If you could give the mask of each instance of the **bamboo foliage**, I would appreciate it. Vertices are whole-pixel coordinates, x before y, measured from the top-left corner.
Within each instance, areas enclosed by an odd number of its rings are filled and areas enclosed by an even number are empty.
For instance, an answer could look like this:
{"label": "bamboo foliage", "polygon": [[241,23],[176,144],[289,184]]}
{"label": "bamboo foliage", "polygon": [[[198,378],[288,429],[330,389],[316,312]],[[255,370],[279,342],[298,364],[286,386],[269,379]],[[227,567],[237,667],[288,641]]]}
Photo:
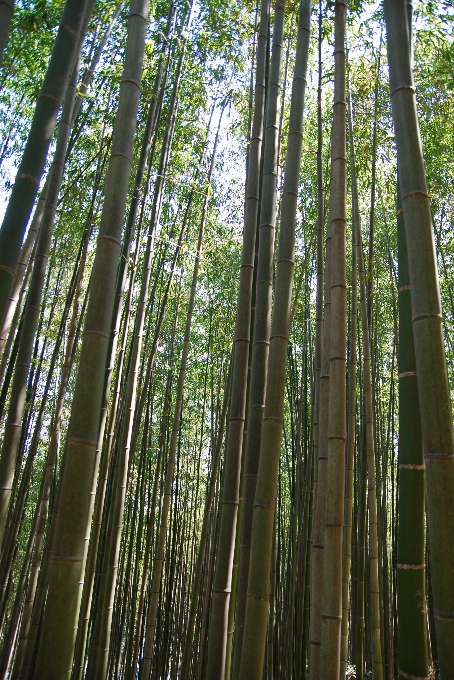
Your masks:
{"label": "bamboo foliage", "polygon": [[[419,3],[414,38],[411,2],[385,2],[395,139],[389,109],[382,15],[363,3],[318,3],[318,36],[310,43],[311,3],[220,3],[87,1],[75,46],[60,25],[63,2],[16,3],[0,70],[0,205],[15,236],[1,256],[18,258],[5,277],[4,318],[0,326],[0,487],[0,677],[27,680],[31,678],[235,680],[447,678],[451,664],[450,601],[450,392],[454,379],[452,182],[452,18],[445,4]],[[13,178],[23,158],[45,164],[44,113],[54,157],[41,191]],[[63,85],[49,80],[50,72],[68,80],[59,127],[54,127]],[[429,219],[433,221],[441,267],[438,285]],[[352,38],[346,87],[346,25]],[[59,101],[46,100],[51,87],[62,89]],[[397,166],[399,186],[396,230],[395,187]],[[441,300],[448,311],[441,327]],[[418,124],[413,90],[418,87]],[[347,124],[350,162],[346,159]]]}

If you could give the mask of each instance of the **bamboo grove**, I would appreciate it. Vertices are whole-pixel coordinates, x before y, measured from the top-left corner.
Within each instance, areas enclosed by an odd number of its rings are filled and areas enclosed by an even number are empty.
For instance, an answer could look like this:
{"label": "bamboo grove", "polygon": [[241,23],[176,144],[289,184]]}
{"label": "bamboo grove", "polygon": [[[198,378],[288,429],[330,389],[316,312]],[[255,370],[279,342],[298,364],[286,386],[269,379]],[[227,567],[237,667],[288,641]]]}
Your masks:
{"label": "bamboo grove", "polygon": [[454,14],[451,2],[263,0],[0,0],[0,623],[0,679],[189,680],[390,680],[454,679],[454,443],[451,404],[454,387],[454,162]]}

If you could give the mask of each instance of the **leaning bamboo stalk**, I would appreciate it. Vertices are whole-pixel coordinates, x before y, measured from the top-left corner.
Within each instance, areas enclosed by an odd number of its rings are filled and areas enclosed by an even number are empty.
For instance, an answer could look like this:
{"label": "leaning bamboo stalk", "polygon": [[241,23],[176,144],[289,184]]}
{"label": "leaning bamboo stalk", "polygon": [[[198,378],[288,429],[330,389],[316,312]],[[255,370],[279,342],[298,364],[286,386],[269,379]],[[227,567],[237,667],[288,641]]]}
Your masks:
{"label": "leaning bamboo stalk", "polygon": [[404,0],[385,0],[384,5],[387,35],[391,98],[397,149],[397,159],[407,241],[413,327],[426,476],[427,504],[431,559],[431,572],[438,650],[441,674],[449,676],[454,666],[454,591],[452,575],[454,570],[454,518],[451,510],[454,499],[454,478],[453,474],[454,450],[452,415],[443,339],[442,316],[429,196],[426,181],[412,73],[410,36]]}
{"label": "leaning bamboo stalk", "polygon": [[[103,401],[98,436],[98,450],[101,456],[99,479],[95,503],[93,524],[90,536],[75,650],[73,680],[78,680],[82,677],[95,572],[107,480],[107,472],[109,467],[119,396],[119,383],[122,375],[129,324],[133,291],[139,251],[138,244],[141,236],[146,195],[142,188],[147,159],[161,111],[162,93],[159,97],[162,74],[163,54],[161,54],[155,78],[135,180],[122,247],[122,253],[118,269],[114,303],[103,391]],[[114,395],[110,409],[111,427],[104,442],[113,370],[115,363],[116,351],[124,301],[124,295],[128,273],[128,264],[138,205],[140,196],[142,199],[142,208],[136,238],[137,242],[129,280],[129,288],[125,308],[123,343],[120,349],[116,370],[116,383],[113,391]],[[171,2],[166,34],[169,32],[172,15],[172,3]],[[151,154],[149,169],[153,155]]]}
{"label": "leaning bamboo stalk", "polygon": [[[9,335],[17,309],[23,280],[24,280],[29,263],[34,248],[46,201],[48,185],[47,179],[37,203],[32,220],[22,247],[15,274],[9,295],[8,304],[5,313],[5,318],[0,333],[0,356],[2,359],[2,369],[4,353],[8,355],[8,343]],[[0,370],[0,384],[2,383],[4,371]]]}
{"label": "leaning bamboo stalk", "polygon": [[[76,279],[72,313],[68,333],[58,393],[54,409],[50,440],[43,472],[42,483],[35,512],[34,524],[30,533],[30,539],[34,541],[31,572],[28,584],[18,641],[12,672],[12,677],[19,678],[21,671],[31,622],[32,610],[37,584],[42,546],[46,521],[48,516],[49,501],[51,493],[51,485],[57,463],[60,439],[60,430],[64,401],[74,355],[74,349],[78,336],[79,301],[86,260],[86,252],[88,245],[88,225],[82,242],[83,246],[82,253]],[[90,224],[91,211],[86,224]],[[94,207],[94,198],[91,206]]]}
{"label": "leaning bamboo stalk", "polygon": [[[56,214],[58,197],[62,181],[65,162],[65,154],[71,128],[71,120],[75,97],[76,84],[79,68],[80,50],[85,29],[83,25],[71,78],[67,88],[58,133],[55,153],[49,175],[49,179],[39,232],[33,270],[24,316],[24,320],[12,388],[7,420],[0,458],[0,541],[3,540],[7,510],[11,493],[11,486],[19,440],[20,424],[25,406],[25,386],[30,368],[32,348],[38,322],[44,283]],[[94,0],[89,0],[83,24],[87,25],[94,5]]]}
{"label": "leaning bamboo stalk", "polygon": [[[30,256],[21,286],[8,334],[3,350],[0,367],[0,384],[2,388],[2,396],[4,391],[8,392],[9,388],[9,383],[8,374],[11,379],[13,367],[15,363],[20,337],[19,329],[22,322],[25,302],[31,275],[33,270],[34,260],[36,249],[36,240]],[[4,398],[0,397],[0,420],[2,417],[7,395],[5,393]]]}
{"label": "leaning bamboo stalk", "polygon": [[295,230],[299,172],[302,144],[302,129],[308,53],[311,6],[310,1],[304,0],[300,5],[297,43],[291,103],[288,144],[283,192],[278,258],[276,270],[275,297],[271,330],[264,418],[258,475],[254,506],[246,615],[240,671],[240,680],[261,680],[263,675],[267,625],[276,490],[283,424],[285,370],[290,328],[290,314],[294,264]]}
{"label": "leaning bamboo stalk", "polygon": [[56,122],[56,118],[73,68],[76,52],[79,44],[82,25],[88,0],[66,0],[61,20],[44,81],[38,97],[30,130],[2,224],[0,231],[0,325],[3,326],[8,300],[20,253],[22,242],[32,208],[34,204]]}
{"label": "leaning bamboo stalk", "polygon": [[93,493],[97,478],[98,458],[96,454],[99,420],[102,402],[102,392],[120,246],[120,238],[124,215],[139,97],[148,14],[148,0],[132,0],[124,68],[120,91],[119,105],[105,187],[105,197],[92,276],[78,372],[67,439],[66,460],[59,484],[62,503],[56,520],[54,550],[51,559],[48,592],[34,677],[45,678],[67,677],[71,669],[83,571],[86,557],[86,536],[91,522],[93,502]]}

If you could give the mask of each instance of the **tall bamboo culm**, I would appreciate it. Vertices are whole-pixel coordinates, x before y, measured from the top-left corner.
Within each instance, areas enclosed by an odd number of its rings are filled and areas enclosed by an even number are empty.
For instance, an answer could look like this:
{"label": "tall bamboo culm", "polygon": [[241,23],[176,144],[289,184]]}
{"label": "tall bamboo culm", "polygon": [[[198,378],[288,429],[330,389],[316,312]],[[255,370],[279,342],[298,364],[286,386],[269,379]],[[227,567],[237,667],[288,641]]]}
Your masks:
{"label": "tall bamboo culm", "polygon": [[454,444],[451,406],[444,348],[441,304],[429,197],[427,188],[415,96],[411,59],[411,46],[405,0],[385,0],[384,7],[387,32],[388,59],[390,74],[390,87],[399,173],[399,180],[407,243],[412,315],[424,456],[426,471],[426,484],[430,553],[431,579],[438,652],[441,675],[449,678],[454,667],[454,547],[454,517],[452,511],[454,500]]}
{"label": "tall bamboo culm", "polygon": [[379,680],[383,679],[381,624],[378,535],[375,452],[374,422],[372,384],[371,353],[370,337],[367,310],[367,297],[366,276],[360,225],[353,130],[351,114],[351,108],[349,108],[348,124],[349,122],[350,151],[352,182],[352,198],[355,204],[354,211],[356,218],[354,222],[357,251],[357,262],[360,284],[361,318],[363,361],[363,389],[365,424],[365,437],[367,480],[368,539],[370,614],[370,629],[374,679]]}
{"label": "tall bamboo culm", "polygon": [[275,294],[271,332],[262,438],[256,491],[254,503],[245,624],[239,678],[243,680],[261,680],[263,676],[267,630],[271,564],[278,470],[283,426],[285,371],[290,327],[290,313],[294,267],[295,231],[299,176],[302,142],[302,132],[310,26],[311,4],[308,0],[302,0],[299,10],[298,34],[292,91],[288,141],[282,202],[281,223],[275,285]]}
{"label": "tall bamboo culm", "polygon": [[246,405],[246,393],[250,336],[251,303],[255,253],[255,244],[259,197],[260,164],[264,118],[266,58],[269,26],[270,0],[262,0],[257,51],[254,112],[249,155],[248,177],[246,195],[241,266],[237,305],[231,399],[224,471],[219,533],[213,588],[207,662],[207,676],[214,680],[223,680],[225,671],[228,618],[233,560],[239,499],[240,467]]}
{"label": "tall bamboo culm", "polygon": [[425,527],[425,471],[419,405],[419,399],[411,311],[411,300],[404,216],[400,199],[400,188],[397,184],[398,282],[399,318],[399,345],[398,366],[399,388],[399,484],[397,553],[397,593],[399,678],[403,679],[412,675],[418,677],[428,677],[426,592],[425,551],[424,539]]}
{"label": "tall bamboo culm", "polygon": [[247,437],[244,486],[244,494],[238,581],[238,595],[236,607],[234,646],[233,680],[238,678],[241,656],[249,565],[253,508],[260,452],[268,359],[274,265],[274,243],[275,237],[279,134],[279,102],[281,89],[282,51],[284,31],[284,5],[277,2],[274,18],[271,59],[266,98],[266,117],[263,150],[263,170],[259,224],[257,269],[256,276],[255,301],[251,373],[250,382],[250,396],[248,408]]}
{"label": "tall bamboo culm", "polygon": [[24,236],[44,168],[57,117],[73,66],[86,6],[88,0],[66,0],[60,24],[45,78],[37,102],[30,130],[0,230],[0,327],[2,327]]}
{"label": "tall bamboo culm", "polygon": [[146,30],[148,21],[148,0],[132,0],[128,29],[128,35],[118,110],[105,188],[105,197],[92,276],[79,365],[66,444],[66,461],[59,484],[62,503],[56,516],[54,549],[51,561],[48,592],[34,677],[39,678],[66,678],[71,669],[86,552],[86,541],[91,521],[94,491],[97,479],[98,459],[96,454],[106,359],[120,249],[121,230],[124,216],[139,98]]}
{"label": "tall bamboo culm", "polygon": [[[349,342],[348,381],[348,409],[347,432],[345,506],[345,517],[343,558],[342,611],[340,678],[342,680],[346,677],[348,657],[348,643],[350,600],[350,580],[351,560],[353,544],[352,519],[353,521],[354,468],[356,441],[356,368],[357,340],[357,254],[356,233],[359,216],[356,212],[357,206],[357,198],[352,198],[352,250],[351,273],[351,290]],[[352,184],[352,192],[357,188]]]}
{"label": "tall bamboo culm", "polygon": [[342,607],[342,559],[345,483],[346,403],[345,369],[346,365],[346,252],[345,247],[346,227],[346,112],[345,63],[345,36],[347,5],[345,1],[336,1],[335,14],[334,87],[329,218],[331,234],[331,273],[330,280],[331,302],[331,315],[329,353],[328,461],[324,538],[321,647],[320,652],[320,678],[324,680],[338,680],[340,671],[340,654]]}

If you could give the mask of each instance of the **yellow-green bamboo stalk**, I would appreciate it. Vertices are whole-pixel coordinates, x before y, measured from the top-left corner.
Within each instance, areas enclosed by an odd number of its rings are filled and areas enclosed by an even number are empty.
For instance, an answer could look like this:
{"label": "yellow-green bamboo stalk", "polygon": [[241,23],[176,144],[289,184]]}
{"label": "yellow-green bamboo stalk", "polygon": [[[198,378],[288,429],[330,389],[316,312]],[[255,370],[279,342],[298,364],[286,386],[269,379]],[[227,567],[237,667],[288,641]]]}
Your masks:
{"label": "yellow-green bamboo stalk", "polygon": [[346,362],[346,267],[345,244],[346,218],[346,161],[345,40],[347,4],[345,0],[335,0],[335,59],[333,114],[329,223],[331,231],[331,271],[330,275],[331,313],[329,352],[328,460],[324,539],[322,612],[322,628],[320,658],[320,677],[324,680],[338,680],[340,671],[340,651],[342,608],[342,547],[344,516],[345,478],[346,406],[345,366]]}

